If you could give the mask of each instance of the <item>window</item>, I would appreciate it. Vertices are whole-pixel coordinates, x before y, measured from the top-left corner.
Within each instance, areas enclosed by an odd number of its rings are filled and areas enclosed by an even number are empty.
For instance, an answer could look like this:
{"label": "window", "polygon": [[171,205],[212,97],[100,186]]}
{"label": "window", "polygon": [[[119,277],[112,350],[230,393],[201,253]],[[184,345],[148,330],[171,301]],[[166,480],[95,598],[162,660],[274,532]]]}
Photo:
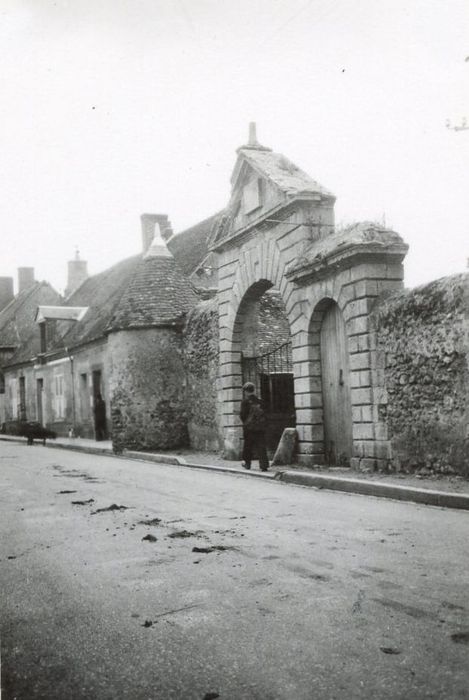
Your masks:
{"label": "window", "polygon": [[55,419],[63,419],[65,416],[65,406],[64,383],[64,374],[55,375],[54,380],[54,403]]}
{"label": "window", "polygon": [[44,424],[44,409],[43,402],[44,382],[43,378],[36,378],[36,397],[37,419],[41,425]]}
{"label": "window", "polygon": [[18,417],[18,401],[17,386],[17,382],[16,378],[14,378],[9,380],[9,402],[11,409],[11,419],[15,421]]}
{"label": "window", "polygon": [[263,180],[258,178],[250,181],[245,187],[243,196],[245,213],[247,214],[257,209],[262,205],[263,195]]}

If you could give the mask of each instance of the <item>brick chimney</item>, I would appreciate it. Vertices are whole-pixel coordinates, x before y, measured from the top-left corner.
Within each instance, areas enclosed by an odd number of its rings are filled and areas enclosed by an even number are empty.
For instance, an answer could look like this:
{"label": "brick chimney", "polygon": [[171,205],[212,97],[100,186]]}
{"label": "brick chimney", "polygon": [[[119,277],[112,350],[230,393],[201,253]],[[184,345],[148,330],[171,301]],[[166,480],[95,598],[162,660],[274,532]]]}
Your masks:
{"label": "brick chimney", "polygon": [[34,267],[19,267],[18,270],[18,293],[28,289],[35,284]]}
{"label": "brick chimney", "polygon": [[65,297],[69,296],[88,278],[87,261],[81,259],[80,256],[78,248],[75,253],[75,259],[68,261],[68,271],[67,286],[65,290]]}
{"label": "brick chimney", "polygon": [[173,234],[172,228],[167,215],[163,214],[157,214],[145,213],[141,215],[142,235],[142,249],[143,253],[147,252],[151,245],[155,236],[155,229],[157,223],[160,229],[161,235],[166,242]]}
{"label": "brick chimney", "polygon": [[13,299],[14,295],[13,290],[13,277],[0,277],[0,311],[7,306],[9,302]]}

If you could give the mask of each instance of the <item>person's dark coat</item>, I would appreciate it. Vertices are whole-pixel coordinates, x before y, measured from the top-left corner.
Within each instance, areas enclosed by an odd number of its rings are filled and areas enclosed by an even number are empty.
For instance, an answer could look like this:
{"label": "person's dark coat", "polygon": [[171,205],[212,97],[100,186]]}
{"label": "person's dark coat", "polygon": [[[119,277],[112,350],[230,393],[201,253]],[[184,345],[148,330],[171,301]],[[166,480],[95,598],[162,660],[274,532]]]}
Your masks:
{"label": "person's dark coat", "polygon": [[243,425],[243,434],[244,438],[243,445],[243,465],[246,469],[250,469],[254,453],[258,453],[257,454],[261,471],[266,471],[269,466],[268,458],[266,448],[266,420],[261,400],[253,393],[248,393],[242,400],[240,410],[240,415]]}

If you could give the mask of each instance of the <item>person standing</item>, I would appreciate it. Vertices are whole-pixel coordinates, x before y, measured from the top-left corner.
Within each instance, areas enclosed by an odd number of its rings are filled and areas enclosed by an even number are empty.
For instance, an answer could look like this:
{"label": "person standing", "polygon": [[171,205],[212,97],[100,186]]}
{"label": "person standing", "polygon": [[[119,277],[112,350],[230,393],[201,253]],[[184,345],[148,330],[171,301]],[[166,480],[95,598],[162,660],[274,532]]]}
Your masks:
{"label": "person standing", "polygon": [[96,396],[94,406],[95,431],[96,441],[106,440],[106,405],[102,396],[99,392]]}
{"label": "person standing", "polygon": [[243,398],[241,403],[240,416],[243,426],[244,443],[242,456],[243,460],[242,466],[246,469],[250,470],[254,452],[256,452],[259,460],[260,471],[267,471],[269,467],[268,458],[266,448],[266,417],[260,400],[255,393],[255,385],[251,382],[246,382],[243,387]]}

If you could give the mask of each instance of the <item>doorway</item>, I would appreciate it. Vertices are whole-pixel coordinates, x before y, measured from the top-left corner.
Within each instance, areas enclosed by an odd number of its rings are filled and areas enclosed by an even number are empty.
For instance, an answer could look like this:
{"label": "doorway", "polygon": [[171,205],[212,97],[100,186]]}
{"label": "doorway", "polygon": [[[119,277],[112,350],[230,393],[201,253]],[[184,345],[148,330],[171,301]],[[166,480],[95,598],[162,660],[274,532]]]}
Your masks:
{"label": "doorway", "polygon": [[349,466],[353,451],[352,419],[348,341],[345,323],[341,310],[335,302],[331,302],[324,314],[321,326],[320,340],[324,431],[324,452],[326,464],[340,466]]}
{"label": "doorway", "polygon": [[257,392],[263,403],[267,419],[266,442],[271,457],[276,450],[285,427],[295,427],[296,423],[294,396],[294,386],[291,351],[291,342],[289,341],[274,349],[258,357],[246,358],[242,356],[243,382],[250,381],[255,385]]}
{"label": "doorway", "polygon": [[43,392],[44,388],[43,383],[43,378],[38,378],[36,381],[36,393],[37,415],[37,420],[41,425],[45,424],[43,422],[44,418],[43,411]]}
{"label": "doorway", "polygon": [[20,375],[19,380],[19,421],[26,421],[27,418],[26,413],[26,394],[25,377]]}

